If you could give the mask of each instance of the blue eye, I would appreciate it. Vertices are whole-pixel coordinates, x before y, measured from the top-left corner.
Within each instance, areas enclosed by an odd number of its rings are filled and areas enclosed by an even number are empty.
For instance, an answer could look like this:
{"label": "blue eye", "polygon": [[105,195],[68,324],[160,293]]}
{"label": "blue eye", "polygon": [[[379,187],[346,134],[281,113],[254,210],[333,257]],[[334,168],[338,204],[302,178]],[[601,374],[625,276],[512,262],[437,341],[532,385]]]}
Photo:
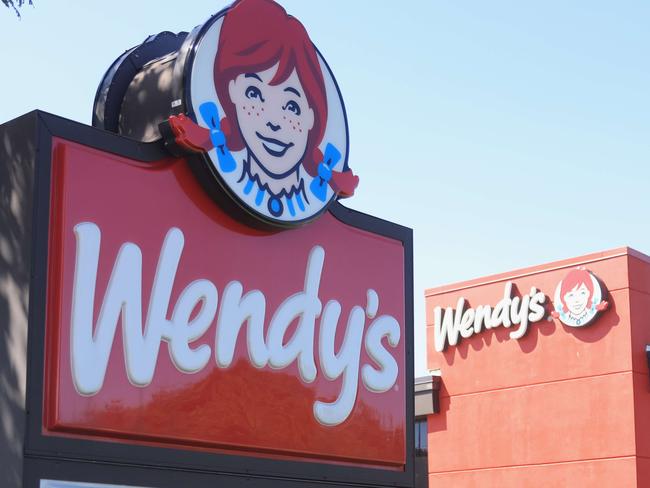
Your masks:
{"label": "blue eye", "polygon": [[295,101],[291,100],[283,107],[284,110],[288,110],[293,112],[294,114],[299,116],[301,113],[300,107],[298,105]]}
{"label": "blue eye", "polygon": [[256,87],[251,85],[246,89],[245,93],[246,97],[250,99],[254,99],[256,98],[263,102],[265,101],[263,97],[262,98],[262,93],[260,89]]}

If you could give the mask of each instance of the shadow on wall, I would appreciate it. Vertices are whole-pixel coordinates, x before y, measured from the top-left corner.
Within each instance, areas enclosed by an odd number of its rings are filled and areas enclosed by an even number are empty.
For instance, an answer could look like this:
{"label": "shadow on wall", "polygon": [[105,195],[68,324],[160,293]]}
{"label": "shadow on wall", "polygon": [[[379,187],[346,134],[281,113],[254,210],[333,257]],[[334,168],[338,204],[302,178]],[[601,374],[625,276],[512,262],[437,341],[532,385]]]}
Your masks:
{"label": "shadow on wall", "polygon": [[22,457],[25,421],[26,357],[30,269],[33,174],[35,153],[34,138],[28,137],[34,133],[36,114],[31,114],[0,127],[0,486],[9,488],[22,486]]}

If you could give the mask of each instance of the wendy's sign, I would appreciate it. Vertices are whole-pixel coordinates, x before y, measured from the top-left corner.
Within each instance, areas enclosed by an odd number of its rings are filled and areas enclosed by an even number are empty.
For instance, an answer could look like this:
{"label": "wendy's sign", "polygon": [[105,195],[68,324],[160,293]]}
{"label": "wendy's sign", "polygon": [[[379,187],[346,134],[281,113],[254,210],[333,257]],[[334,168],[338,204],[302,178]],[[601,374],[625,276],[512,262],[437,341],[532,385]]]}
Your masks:
{"label": "wendy's sign", "polygon": [[343,102],[331,72],[302,25],[271,0],[240,0],[188,34],[161,33],[125,53],[109,69],[97,94],[93,123],[100,131],[49,116],[37,115],[40,170],[38,184],[39,248],[47,260],[35,274],[43,288],[44,324],[34,325],[34,371],[42,375],[42,388],[34,387],[32,411],[38,419],[30,449],[68,458],[123,463],[242,476],[352,485],[409,487],[413,484],[412,237],[409,229],[344,208],[337,200],[354,192],[358,179],[348,167],[348,135]]}
{"label": "wendy's sign", "polygon": [[[159,138],[162,132],[167,147],[177,155],[191,156],[199,179],[218,202],[226,195],[240,211],[244,220],[249,216],[252,225],[290,228],[310,222],[322,214],[333,201],[353,195],[359,179],[348,167],[348,128],[343,100],[331,70],[310,39],[303,25],[272,0],[239,0],[188,35],[163,33],[148,40],[119,58],[105,76],[96,98],[94,125],[144,140]],[[141,69],[133,76],[133,63]]]}
{"label": "wendy's sign", "polygon": [[205,24],[194,42],[194,54],[186,83],[191,87],[185,99],[187,115],[172,116],[169,122],[176,144],[188,150],[203,153],[205,162],[216,178],[242,206],[261,219],[279,225],[297,225],[317,217],[337,196],[351,196],[359,180],[347,167],[348,141],[347,123],[342,99],[331,71],[312,43],[304,27],[278,5],[268,0],[246,0],[234,4],[228,11]]}
{"label": "wendy's sign", "polygon": [[494,305],[482,304],[475,307],[468,307],[465,297],[459,297],[455,308],[436,306],[433,311],[434,327],[434,350],[441,353],[448,346],[456,346],[461,339],[467,339],[482,332],[499,327],[510,329],[509,338],[519,340],[527,334],[530,326],[545,319],[557,318],[568,327],[581,327],[591,324],[599,313],[606,310],[610,304],[603,299],[603,292],[600,282],[592,273],[582,266],[569,271],[556,287],[552,307],[548,306],[545,293],[532,286],[528,294],[513,296],[513,290],[517,288],[509,281],[505,283],[503,298]]}
{"label": "wendy's sign", "polygon": [[531,288],[529,293],[522,296],[513,296],[513,282],[506,282],[504,289],[503,298],[494,306],[482,304],[475,308],[466,306],[466,300],[463,296],[459,298],[455,309],[451,307],[444,308],[437,306],[434,310],[434,347],[437,352],[444,351],[447,346],[456,346],[462,338],[467,339],[486,330],[501,327],[514,329],[508,334],[511,339],[520,339],[527,333],[529,325],[540,321],[545,318],[546,312],[544,307],[545,295],[534,287]]}
{"label": "wendy's sign", "polygon": [[[163,240],[154,276],[145,321],[143,325],[142,250],[136,243],[123,243],[117,255],[105,293],[97,293],[97,273],[101,244],[101,230],[94,222],[82,222],[74,227],[77,248],[70,323],[71,371],[75,388],[80,395],[91,396],[100,392],[104,383],[118,323],[121,319],[126,375],[132,385],[145,388],[153,382],[162,340],[167,343],[171,362],[180,373],[193,374],[204,370],[212,359],[222,370],[232,366],[239,334],[245,335],[249,364],[259,369],[267,367],[283,370],[295,362],[301,382],[313,383],[320,374],[340,384],[340,391],[332,402],[316,400],[313,405],[313,417],[324,426],[336,426],[348,419],[355,405],[360,383],[370,392],[385,393],[397,383],[398,369],[393,350],[399,344],[401,332],[399,322],[391,315],[376,316],[381,302],[375,289],[368,289],[366,306],[354,305],[349,313],[342,343],[338,349],[334,343],[342,313],[341,303],[334,297],[323,307],[319,294],[325,259],[324,247],[314,245],[307,258],[303,289],[285,298],[266,324],[266,295],[260,290],[245,291],[241,281],[233,280],[224,287],[218,307],[220,293],[213,282],[205,278],[196,279],[183,288],[175,304],[169,303],[183,252],[185,237],[179,228],[171,228]],[[95,323],[94,303],[96,295],[104,297]],[[207,341],[201,340],[215,322],[216,336]],[[361,365],[362,346],[371,360]],[[317,318],[320,332],[316,337]]]}
{"label": "wendy's sign", "polygon": [[582,327],[591,323],[599,313],[607,309],[610,304],[603,299],[601,286],[597,278],[589,271],[582,266],[569,271],[565,277],[558,283],[554,295],[552,316],[559,319],[562,323],[570,327]]}
{"label": "wendy's sign", "polygon": [[379,235],[373,231],[372,218],[353,214],[339,206],[305,227],[278,232],[250,229],[229,216],[204,193],[185,159],[169,158],[146,163],[57,138],[53,143],[53,161],[47,343],[49,393],[45,413],[47,432],[205,449],[370,465],[401,471],[406,463],[407,406],[405,392],[410,389],[406,363],[410,353],[406,291],[408,254],[398,228]]}

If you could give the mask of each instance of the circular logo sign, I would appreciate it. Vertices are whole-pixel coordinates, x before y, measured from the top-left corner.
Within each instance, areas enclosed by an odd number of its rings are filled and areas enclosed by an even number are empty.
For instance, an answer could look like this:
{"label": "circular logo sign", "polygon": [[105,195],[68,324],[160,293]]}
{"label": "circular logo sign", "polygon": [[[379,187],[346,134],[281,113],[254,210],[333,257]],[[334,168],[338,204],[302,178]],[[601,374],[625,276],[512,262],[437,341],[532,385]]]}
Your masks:
{"label": "circular logo sign", "polygon": [[558,284],[554,296],[554,311],[552,315],[557,318],[564,324],[571,327],[581,327],[590,324],[600,311],[604,311],[608,306],[608,302],[603,300],[601,287],[597,278],[590,272],[583,267],[572,269]]}
{"label": "circular logo sign", "polygon": [[250,214],[268,223],[286,227],[305,223],[320,215],[334,199],[353,194],[359,179],[348,168],[348,133],[344,105],[335,80],[326,62],[314,46],[302,24],[272,0],[240,0],[223,13],[211,19],[192,37],[193,51],[185,68],[185,106],[188,117],[172,116],[169,121],[179,146],[202,153],[211,173],[225,191]]}

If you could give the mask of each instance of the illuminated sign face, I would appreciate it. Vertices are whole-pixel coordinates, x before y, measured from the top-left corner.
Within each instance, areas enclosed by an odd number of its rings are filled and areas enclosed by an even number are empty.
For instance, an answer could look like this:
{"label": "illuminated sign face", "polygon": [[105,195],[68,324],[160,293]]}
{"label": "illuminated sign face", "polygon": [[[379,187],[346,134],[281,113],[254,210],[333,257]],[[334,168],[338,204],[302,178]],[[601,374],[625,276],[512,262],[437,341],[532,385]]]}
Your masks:
{"label": "illuminated sign face", "polygon": [[[154,276],[144,325],[142,277],[143,250],[132,242],[123,243],[112,268],[111,275],[96,323],[94,307],[101,238],[101,229],[94,222],[83,222],[74,227],[77,249],[71,313],[71,373],[77,393],[86,396],[96,395],[103,387],[118,324],[121,320],[126,374],[132,386],[147,387],[153,382],[162,340],[167,342],[171,361],[178,371],[187,374],[200,373],[212,359],[218,368],[232,367],[238,335],[246,328],[246,351],[250,365],[259,369],[268,367],[282,371],[295,362],[301,382],[313,383],[319,373],[316,363],[318,358],[322,375],[333,381],[342,378],[341,389],[334,401],[313,401],[313,416],[324,426],[336,426],[348,419],[355,405],[359,387],[381,394],[394,386],[398,375],[398,366],[391,349],[399,344],[401,332],[399,322],[391,315],[376,316],[381,302],[375,289],[368,289],[365,310],[360,303],[353,306],[348,316],[344,342],[336,351],[335,339],[342,313],[341,302],[334,297],[323,307],[319,294],[325,261],[325,250],[318,245],[311,248],[306,267],[303,289],[285,298],[266,324],[266,294],[257,289],[244,291],[244,286],[240,280],[230,281],[220,294],[213,281],[204,278],[196,279],[183,288],[175,303],[169,302],[183,252],[185,237],[180,228],[171,228],[163,240]],[[215,323],[215,337],[203,344],[192,346]],[[361,346],[373,360],[361,365]],[[296,320],[298,324],[292,333],[289,328]],[[385,337],[389,348],[381,343]]]}
{"label": "illuminated sign face", "polygon": [[606,310],[609,302],[603,300],[601,287],[597,278],[590,272],[583,268],[575,268],[568,273],[558,284],[555,291],[553,303],[554,307],[553,316],[560,319],[563,324],[572,327],[582,327],[591,323],[599,312]]}
{"label": "illuminated sign face", "polygon": [[393,467],[405,464],[407,354],[405,249],[402,240],[381,236],[345,222],[350,211],[337,204],[309,226],[278,232],[255,230],[235,220],[205,194],[185,158],[169,158],[146,163],[58,139],[54,146],[48,313],[48,398],[45,417],[47,431],[86,436],[98,436],[196,448],[280,455],[305,459]]}
{"label": "illuminated sign face", "polygon": [[178,147],[201,153],[210,173],[237,203],[253,216],[272,225],[288,227],[305,223],[320,215],[336,197],[351,196],[359,180],[348,168],[348,133],[344,105],[332,73],[300,22],[271,0],[246,0],[237,3],[223,14],[208,21],[191,40],[193,57],[185,66],[185,115],[172,116],[168,122]]}

